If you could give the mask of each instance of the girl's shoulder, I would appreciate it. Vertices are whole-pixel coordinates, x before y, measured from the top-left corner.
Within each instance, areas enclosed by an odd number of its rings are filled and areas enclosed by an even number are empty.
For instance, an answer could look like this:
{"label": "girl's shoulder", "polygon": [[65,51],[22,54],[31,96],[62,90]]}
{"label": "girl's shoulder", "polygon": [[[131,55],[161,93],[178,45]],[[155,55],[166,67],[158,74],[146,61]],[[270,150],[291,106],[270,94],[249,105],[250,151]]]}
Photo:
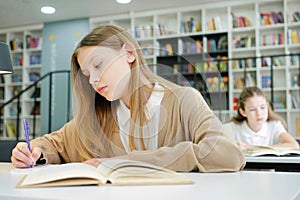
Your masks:
{"label": "girl's shoulder", "polygon": [[277,120],[268,120],[270,121],[266,121],[265,124],[269,127],[283,127],[283,123],[282,125],[281,121]]}
{"label": "girl's shoulder", "polygon": [[224,127],[227,128],[231,127],[229,128],[233,129],[240,128],[241,127],[243,123],[239,124],[231,121],[232,122],[224,123]]}

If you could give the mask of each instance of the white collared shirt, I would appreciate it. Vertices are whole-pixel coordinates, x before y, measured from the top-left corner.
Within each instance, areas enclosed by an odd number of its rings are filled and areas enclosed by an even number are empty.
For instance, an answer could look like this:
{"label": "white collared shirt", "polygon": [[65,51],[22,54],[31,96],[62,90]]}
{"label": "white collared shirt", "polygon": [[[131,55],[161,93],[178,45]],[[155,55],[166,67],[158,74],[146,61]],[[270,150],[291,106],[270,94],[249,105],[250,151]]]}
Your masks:
{"label": "white collared shirt", "polygon": [[282,133],[287,132],[280,121],[274,120],[270,121],[268,121],[264,123],[260,130],[257,132],[252,131],[249,127],[246,121],[239,125],[232,122],[229,123],[224,125],[225,130],[231,135],[233,136],[236,141],[246,143],[244,144],[253,145],[263,145],[265,146],[277,144],[279,143],[279,137]]}
{"label": "white collared shirt", "polygon": [[[159,119],[161,106],[161,102],[164,95],[163,87],[156,83],[153,91],[145,107],[146,116],[148,120],[148,124],[143,127],[143,138],[146,149],[149,150],[157,149],[158,143],[158,137]],[[120,98],[119,103],[117,110],[117,116],[120,134],[121,141],[126,151],[129,152],[129,139],[130,117],[130,111],[123,101]],[[137,124],[136,126],[134,135],[135,137],[135,143],[138,150],[142,150],[139,140],[140,136],[139,135],[139,128]]]}

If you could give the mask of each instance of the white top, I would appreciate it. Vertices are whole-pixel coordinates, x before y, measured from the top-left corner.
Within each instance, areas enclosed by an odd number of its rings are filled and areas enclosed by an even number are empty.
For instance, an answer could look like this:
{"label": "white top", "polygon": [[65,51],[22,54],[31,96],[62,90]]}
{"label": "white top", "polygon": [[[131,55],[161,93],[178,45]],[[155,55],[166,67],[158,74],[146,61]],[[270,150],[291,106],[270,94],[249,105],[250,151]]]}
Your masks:
{"label": "white top", "polygon": [[232,135],[235,140],[239,142],[242,142],[249,145],[262,145],[266,146],[276,144],[280,143],[279,142],[279,137],[282,133],[287,132],[280,121],[275,120],[269,121],[268,121],[264,123],[261,129],[257,132],[252,131],[245,120],[241,125],[231,122],[224,125],[225,131]]}
{"label": "white top", "polygon": [[[147,150],[157,149],[158,141],[158,134],[159,120],[161,104],[162,99],[164,95],[163,91],[163,87],[156,83],[153,91],[146,105],[145,109],[145,113],[148,120],[148,124],[143,127],[143,136],[145,146]],[[121,141],[126,151],[129,152],[129,139],[130,117],[130,111],[123,101],[119,99],[119,105],[117,109],[117,115]],[[138,150],[142,150],[139,141],[140,136],[139,135],[139,125],[136,125],[135,131],[134,136],[135,134],[135,142]]]}

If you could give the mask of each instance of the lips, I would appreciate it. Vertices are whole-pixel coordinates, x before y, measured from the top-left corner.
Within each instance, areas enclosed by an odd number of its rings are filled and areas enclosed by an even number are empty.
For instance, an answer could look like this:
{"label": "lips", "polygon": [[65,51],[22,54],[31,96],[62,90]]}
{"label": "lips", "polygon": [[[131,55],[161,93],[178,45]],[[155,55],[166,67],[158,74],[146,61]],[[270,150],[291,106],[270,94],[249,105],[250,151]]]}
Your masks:
{"label": "lips", "polygon": [[258,118],[257,121],[263,121],[263,118]]}
{"label": "lips", "polygon": [[97,89],[97,92],[100,94],[104,92],[104,90],[108,87],[106,86],[102,87],[101,87]]}

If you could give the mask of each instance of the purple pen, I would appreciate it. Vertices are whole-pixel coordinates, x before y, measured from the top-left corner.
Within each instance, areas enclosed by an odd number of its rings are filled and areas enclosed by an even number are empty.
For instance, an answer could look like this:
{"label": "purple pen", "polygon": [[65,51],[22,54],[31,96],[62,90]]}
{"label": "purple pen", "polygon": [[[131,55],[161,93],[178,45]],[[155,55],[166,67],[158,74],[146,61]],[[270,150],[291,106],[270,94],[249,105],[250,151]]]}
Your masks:
{"label": "purple pen", "polygon": [[[25,119],[23,119],[24,131],[25,129],[26,142],[29,150],[31,153],[30,141],[29,137],[30,129],[28,121]],[[33,167],[31,163],[30,166],[31,169]]]}

